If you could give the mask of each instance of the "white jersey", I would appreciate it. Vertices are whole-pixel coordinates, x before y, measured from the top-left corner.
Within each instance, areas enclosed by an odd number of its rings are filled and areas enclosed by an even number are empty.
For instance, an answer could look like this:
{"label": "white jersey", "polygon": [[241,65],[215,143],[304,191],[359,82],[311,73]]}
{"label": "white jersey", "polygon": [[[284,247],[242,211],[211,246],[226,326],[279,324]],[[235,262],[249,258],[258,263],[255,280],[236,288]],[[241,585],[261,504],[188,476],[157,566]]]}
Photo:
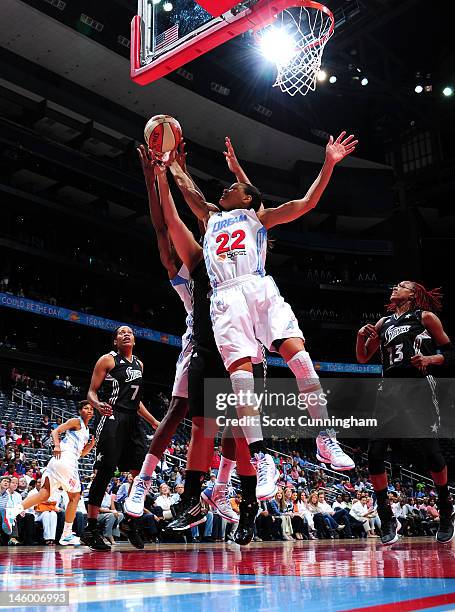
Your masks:
{"label": "white jersey", "polygon": [[183,303],[185,309],[187,313],[186,324],[188,328],[192,328],[193,322],[193,282],[186,266],[182,265],[176,276],[170,280],[172,286],[179,296]]}
{"label": "white jersey", "polygon": [[84,447],[89,440],[89,430],[86,426],[81,417],[79,419],[81,428],[78,430],[67,430],[64,437],[61,441],[60,444],[62,456],[69,457],[69,454],[74,455],[75,460],[78,460]]}
{"label": "white jersey", "polygon": [[251,209],[237,209],[230,211],[225,211],[213,214],[209,219],[204,240],[204,258],[211,285],[215,288],[225,283],[247,275],[254,275],[265,276],[265,265],[267,246],[267,231],[258,218],[255,211]]}

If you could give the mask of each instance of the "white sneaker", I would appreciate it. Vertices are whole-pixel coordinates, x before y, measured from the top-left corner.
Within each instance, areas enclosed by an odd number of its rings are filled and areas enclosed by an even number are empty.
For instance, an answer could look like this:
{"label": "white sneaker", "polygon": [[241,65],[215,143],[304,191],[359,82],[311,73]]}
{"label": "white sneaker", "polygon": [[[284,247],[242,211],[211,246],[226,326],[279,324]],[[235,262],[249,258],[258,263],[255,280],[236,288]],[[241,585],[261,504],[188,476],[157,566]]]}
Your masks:
{"label": "white sneaker", "polygon": [[212,509],[229,523],[238,524],[239,522],[239,516],[233,509],[229,498],[227,485],[215,485],[212,487],[208,487],[201,493],[201,497],[204,502],[209,505]]}
{"label": "white sneaker", "polygon": [[152,481],[151,477],[142,477],[139,475],[134,478],[130,492],[124,503],[124,508],[127,514],[137,518],[142,516],[144,511],[144,500],[147,493],[151,487]]}
{"label": "white sneaker", "polygon": [[316,456],[319,461],[330,465],[333,470],[342,471],[348,471],[355,468],[355,462],[342,450],[337,441],[335,435],[329,435],[329,432],[323,430],[316,438],[317,451]]}
{"label": "white sneaker", "polygon": [[278,489],[276,482],[279,480],[279,473],[271,455],[259,452],[250,460],[255,469],[257,474],[257,479],[256,496],[259,501],[264,501],[274,497]]}
{"label": "white sneaker", "polygon": [[80,538],[78,537],[73,533],[72,533],[65,537],[62,536],[59,541],[59,544],[63,546],[80,546],[81,544]]}

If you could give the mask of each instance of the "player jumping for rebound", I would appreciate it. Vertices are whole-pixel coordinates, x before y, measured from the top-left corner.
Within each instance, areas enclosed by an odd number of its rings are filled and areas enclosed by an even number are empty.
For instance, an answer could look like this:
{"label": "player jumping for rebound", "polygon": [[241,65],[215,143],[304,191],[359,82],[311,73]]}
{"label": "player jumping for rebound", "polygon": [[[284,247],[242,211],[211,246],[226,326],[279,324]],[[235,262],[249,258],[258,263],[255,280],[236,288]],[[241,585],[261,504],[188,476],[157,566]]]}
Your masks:
{"label": "player jumping for rebound", "polygon": [[[181,299],[187,314],[186,321],[187,328],[182,338],[182,350],[178,358],[171,400],[168,411],[156,430],[139,474],[135,478],[129,494],[124,505],[126,513],[132,516],[142,516],[143,510],[143,500],[152,483],[152,475],[162,455],[166,449],[178,426],[185,417],[188,411],[188,368],[193,346],[193,283],[190,278],[188,270],[179,258],[173,247],[163,216],[155,186],[155,174],[145,148],[142,144],[138,149],[138,153],[146,182],[151,220],[156,233],[158,246],[161,262],[167,271],[171,284]],[[135,547],[142,549],[144,544],[137,530],[137,523],[128,520],[127,515],[122,524],[122,530]]]}
{"label": "player jumping for rebound", "polygon": [[[65,524],[59,544],[66,546],[80,546],[80,540],[72,531],[78,503],[80,498],[81,486],[78,469],[78,460],[89,453],[95,445],[95,440],[93,436],[90,440],[88,424],[93,416],[93,408],[87,401],[79,402],[79,418],[70,419],[53,430],[51,434],[54,445],[53,457],[49,462],[42,475],[42,487],[37,493],[29,494],[21,504],[15,507],[4,509],[3,524],[7,533],[11,533],[10,529],[18,515],[26,510],[46,501],[53,496],[60,487],[68,493],[69,501],[65,515]],[[65,434],[64,438],[60,442],[60,434]]]}
{"label": "player jumping for rebound", "polygon": [[[184,530],[205,520],[200,504],[201,479],[210,465],[213,451],[213,440],[217,427],[214,419],[204,417],[204,378],[209,377],[214,378],[223,377],[224,369],[214,341],[209,311],[210,305],[208,296],[209,282],[203,259],[203,250],[177,215],[165,176],[160,176],[160,192],[167,227],[176,249],[190,271],[194,282],[194,327],[193,334],[194,348],[189,367],[189,403],[192,422],[192,436],[189,450],[184,493],[178,509],[179,517],[169,526],[176,530]],[[239,522],[227,497],[227,485],[230,474],[236,462],[244,496],[244,505],[236,535],[238,543],[247,544],[252,538],[252,529],[244,527],[245,510],[249,510],[253,517],[253,524],[257,509],[255,497],[256,477],[255,472],[250,463],[248,448],[240,430],[236,429],[231,433],[224,431],[222,441],[222,458],[216,485],[213,489],[204,491],[204,499],[224,518],[230,522]],[[143,496],[139,495],[133,499],[133,489],[124,508],[136,517],[143,512]],[[141,480],[148,481],[151,475],[145,462],[140,475]],[[163,173],[163,168],[159,171],[152,161],[148,160],[150,173]],[[236,438],[236,443],[232,438],[233,433]],[[136,490],[144,490],[143,485]],[[192,179],[187,175],[187,182]]]}
{"label": "player jumping for rebound", "polygon": [[403,281],[393,288],[388,309],[390,314],[380,319],[375,325],[367,324],[358,331],[356,349],[358,363],[367,363],[379,349],[383,366],[383,378],[378,390],[375,411],[379,423],[378,438],[369,442],[368,459],[370,477],[378,501],[378,514],[381,520],[382,544],[391,545],[398,540],[396,520],[393,516],[388,497],[388,484],[384,461],[386,451],[391,438],[399,437],[405,430],[409,438],[419,438],[419,445],[431,474],[438,493],[440,520],[436,538],[439,543],[448,543],[454,538],[453,509],[447,485],[447,467],[437,437],[440,419],[435,380],[427,371],[428,367],[455,364],[455,350],[435,313],[442,308],[440,290],[427,291],[422,285],[412,281]]}
{"label": "player jumping for rebound", "polygon": [[[261,193],[253,186],[239,181],[225,189],[219,202],[220,212],[214,213],[190,186],[186,198],[196,216],[207,224],[204,243],[204,257],[212,288],[211,313],[215,340],[231,379],[233,390],[237,397],[254,398],[254,380],[252,370],[251,356],[255,354],[258,339],[269,350],[279,352],[297,379],[299,392],[303,394],[314,393],[321,399],[308,408],[313,419],[328,419],[326,403],[319,380],[304,344],[304,339],[292,310],[281,296],[272,277],[266,275],[265,268],[267,230],[277,225],[292,222],[310,211],[316,206],[328,184],[336,164],[355,150],[356,140],[342,132],[335,142],[331,136],[326,148],[325,162],[319,175],[304,197],[284,204],[276,208],[261,209]],[[256,405],[238,405],[238,415],[251,417],[243,428],[258,475],[257,499],[267,499],[276,489],[277,472],[272,457],[266,452]],[[336,439],[334,430],[320,432],[317,438],[317,458],[338,470],[351,470],[355,463],[341,449]],[[170,167],[177,181],[185,182],[175,161]]]}

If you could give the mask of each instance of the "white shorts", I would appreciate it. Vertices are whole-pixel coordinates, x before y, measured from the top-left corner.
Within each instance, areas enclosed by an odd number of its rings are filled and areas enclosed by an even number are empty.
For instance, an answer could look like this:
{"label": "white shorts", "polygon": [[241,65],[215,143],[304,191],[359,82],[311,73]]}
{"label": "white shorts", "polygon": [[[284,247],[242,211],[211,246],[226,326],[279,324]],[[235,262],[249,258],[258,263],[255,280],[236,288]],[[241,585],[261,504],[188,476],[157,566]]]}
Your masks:
{"label": "white shorts", "polygon": [[221,287],[217,287],[211,298],[211,314],[215,340],[227,370],[234,362],[242,358],[256,356],[258,352],[258,340],[269,350],[276,352],[273,344],[276,340],[296,337],[304,339],[296,318],[289,304],[285,302],[271,276],[262,277],[253,275],[248,275],[227,284]]}
{"label": "white shorts", "polygon": [[192,329],[187,327],[187,330],[182,337],[182,348],[176,364],[176,371],[172,393],[172,397],[177,397],[188,398],[188,368],[191,357],[193,346]]}
{"label": "white shorts", "polygon": [[81,491],[81,486],[78,468],[78,462],[73,460],[74,456],[72,453],[71,457],[65,458],[66,453],[62,453],[61,458],[57,459],[53,457],[43,472],[41,478],[43,485],[46,478],[48,478],[50,487],[50,494],[52,497],[60,487],[64,490],[70,493],[76,493]]}

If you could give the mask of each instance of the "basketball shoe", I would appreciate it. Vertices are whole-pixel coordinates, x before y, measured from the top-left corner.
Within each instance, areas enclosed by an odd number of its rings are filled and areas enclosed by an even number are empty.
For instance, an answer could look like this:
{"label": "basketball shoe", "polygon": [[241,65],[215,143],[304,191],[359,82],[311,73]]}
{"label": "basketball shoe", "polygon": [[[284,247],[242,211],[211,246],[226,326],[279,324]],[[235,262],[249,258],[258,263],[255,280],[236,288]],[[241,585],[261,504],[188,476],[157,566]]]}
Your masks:
{"label": "basketball shoe", "polygon": [[230,502],[228,488],[227,484],[221,484],[219,485],[209,486],[201,493],[201,497],[204,502],[209,505],[212,509],[229,523],[238,524],[239,522],[239,515],[234,511]]}
{"label": "basketball shoe", "polygon": [[381,542],[385,545],[391,545],[398,541],[400,536],[397,534],[401,529],[401,525],[398,525],[397,519],[394,517],[389,501],[379,504],[377,508],[378,514],[381,521]]}
{"label": "basketball shoe", "polygon": [[59,541],[59,544],[63,546],[75,546],[77,547],[81,545],[81,542],[79,537],[77,537],[74,533],[70,533],[70,534],[64,537],[62,536]]}
{"label": "basketball shoe", "polygon": [[320,431],[316,439],[317,451],[316,456],[319,461],[330,465],[333,470],[342,471],[348,471],[354,469],[355,465],[354,461],[342,450],[337,441],[333,430]]}
{"label": "basketball shoe", "polygon": [[111,551],[111,546],[106,543],[97,527],[92,529],[87,526],[82,533],[80,537],[81,543],[87,546],[91,549],[95,551]]}
{"label": "basketball shoe", "polygon": [[252,540],[254,533],[254,527],[259,508],[260,507],[256,501],[249,503],[243,500],[240,504],[240,518],[238,526],[234,536],[234,542],[240,545],[248,545]]}
{"label": "basketball shoe", "polygon": [[144,511],[144,500],[146,495],[151,488],[152,480],[150,476],[143,476],[139,475],[134,478],[130,492],[124,503],[124,509],[126,513],[133,517],[138,518],[142,516]]}
{"label": "basketball shoe", "polygon": [[144,542],[139,532],[137,519],[129,516],[125,516],[119,527],[120,531],[129,541],[131,545],[140,550],[144,549]]}
{"label": "basketball shoe", "polygon": [[188,498],[183,497],[179,503],[180,504],[179,508],[180,514],[172,521],[167,525],[167,530],[176,531],[182,531],[200,524],[206,522],[206,516],[203,512],[201,503],[199,498],[194,497]]}
{"label": "basketball shoe", "polygon": [[440,505],[440,520],[438,529],[436,534],[436,538],[437,542],[442,543],[448,543],[453,539],[455,534],[454,525],[455,513],[454,515],[453,510],[452,503],[448,500]]}
{"label": "basketball shoe", "polygon": [[13,527],[14,525],[14,521],[12,521],[10,516],[6,508],[1,508],[0,511],[0,515],[2,527],[3,531],[8,535],[12,534]]}
{"label": "basketball shoe", "polygon": [[256,496],[259,501],[264,501],[274,497],[278,489],[276,482],[279,480],[279,474],[272,457],[270,454],[261,452],[255,454],[251,461],[257,473],[257,479]]}

